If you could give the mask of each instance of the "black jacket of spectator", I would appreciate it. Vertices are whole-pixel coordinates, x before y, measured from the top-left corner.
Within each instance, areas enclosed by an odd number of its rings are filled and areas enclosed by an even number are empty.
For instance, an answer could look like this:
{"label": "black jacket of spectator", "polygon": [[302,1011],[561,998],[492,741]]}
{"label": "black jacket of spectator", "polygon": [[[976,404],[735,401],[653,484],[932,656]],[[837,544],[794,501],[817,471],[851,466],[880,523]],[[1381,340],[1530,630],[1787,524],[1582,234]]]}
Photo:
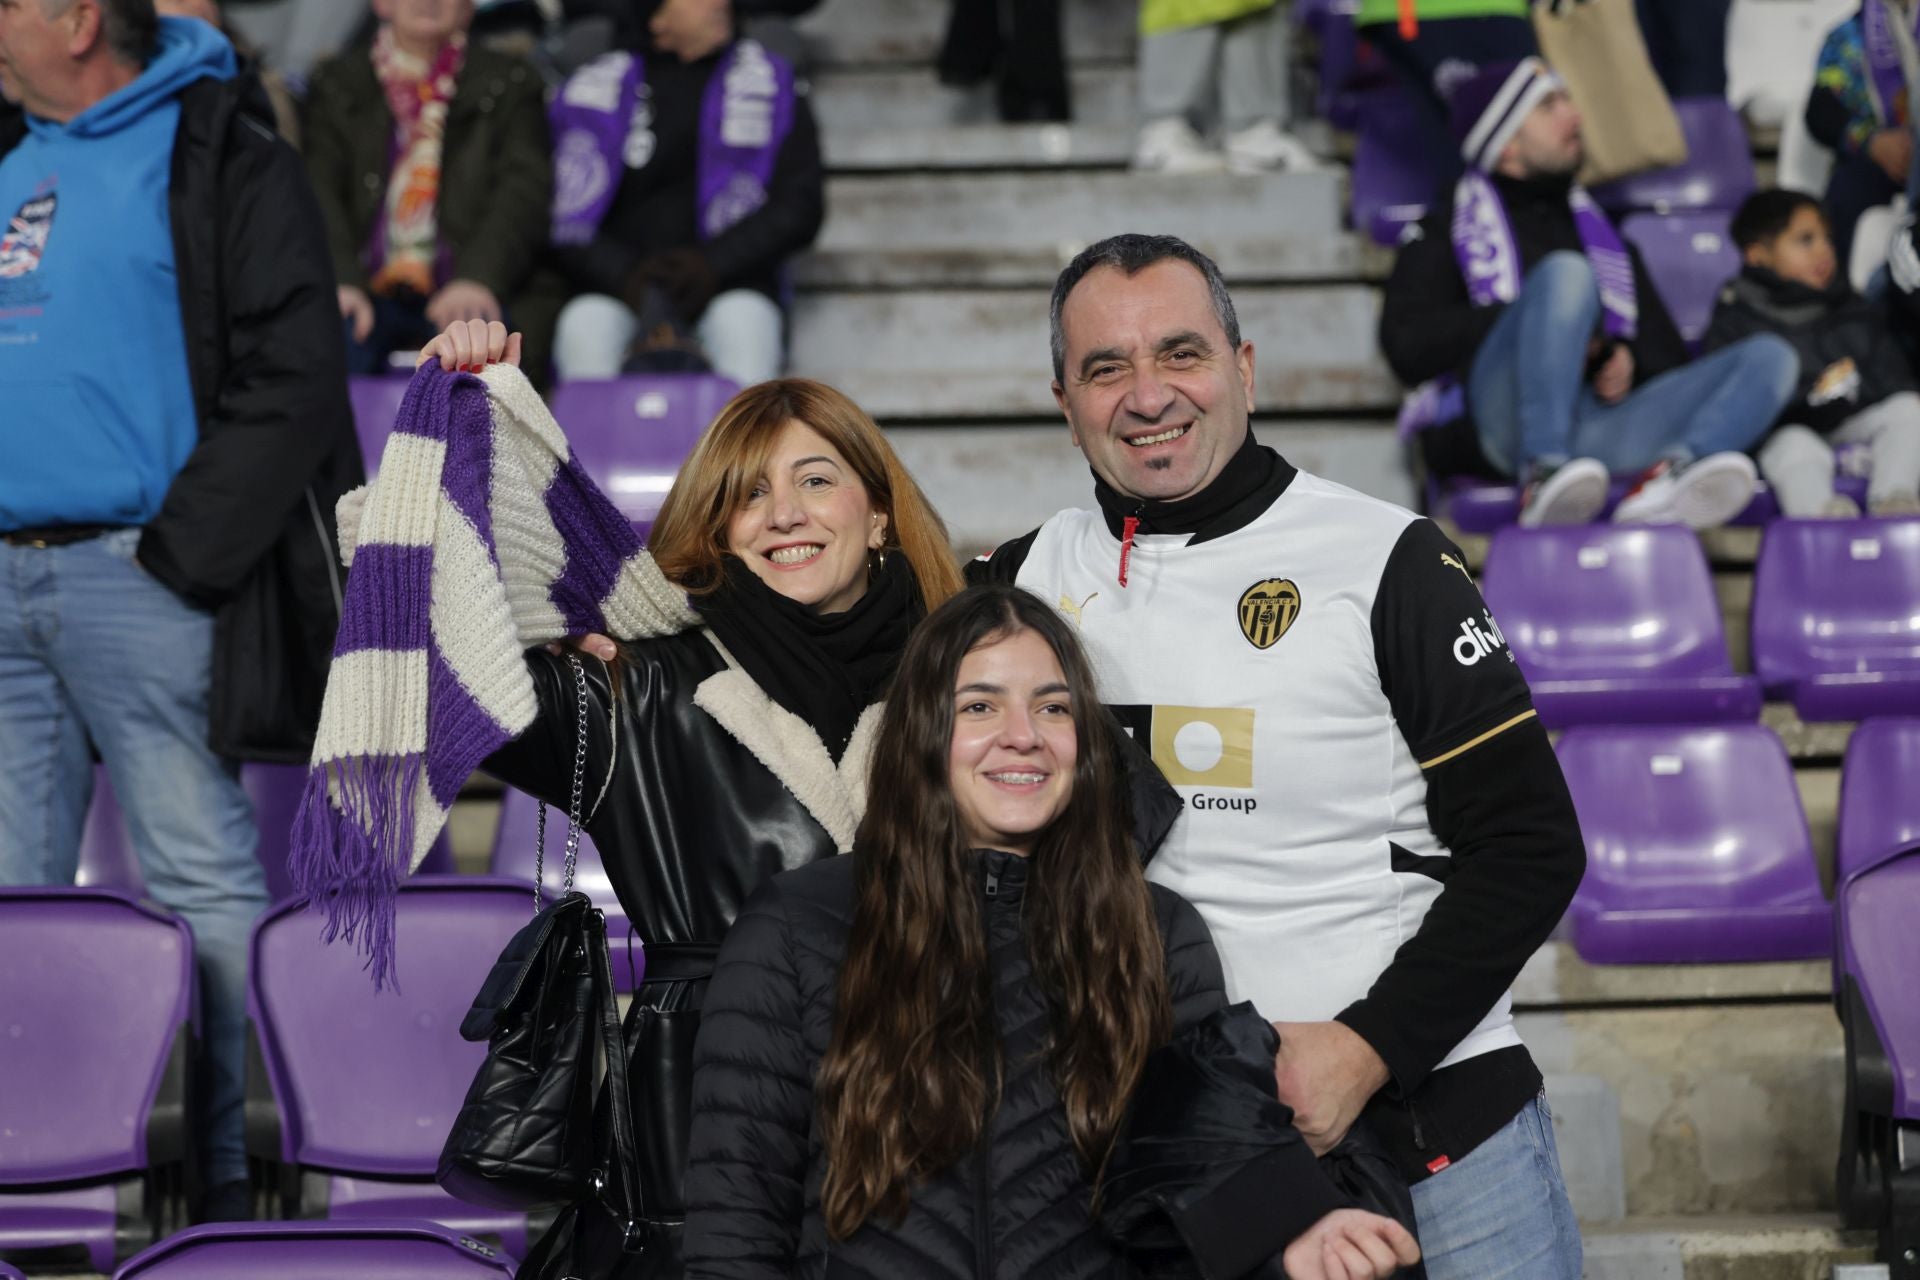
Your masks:
{"label": "black jacket of spectator", "polygon": [[[687,1236],[687,1280],[753,1280],[806,1276],[894,1278],[966,1275],[1017,1280],[1040,1276],[1060,1280],[1133,1274],[1090,1212],[1090,1185],[1075,1154],[1044,1053],[1048,1027],[1048,1005],[1030,964],[1021,908],[1028,872],[1027,860],[1002,852],[981,852],[980,881],[1005,1073],[1001,1097],[980,1154],[914,1187],[902,1221],[871,1217],[848,1241],[830,1242],[818,1206],[824,1163],[811,1081],[828,1045],[855,897],[852,859],[836,857],[778,877],[754,895],[726,940],[708,993],[697,1051]],[[1152,897],[1165,943],[1176,1030],[1189,1027],[1225,1004],[1219,959],[1198,913],[1178,896],[1155,886]],[[1268,1193],[1283,1202],[1287,1190],[1269,1183]],[[1310,1158],[1303,1161],[1308,1178],[1319,1178]]]}
{"label": "black jacket of spectator", "polygon": [[[365,477],[347,400],[340,321],[320,217],[296,153],[251,111],[258,86],[244,77],[224,82],[205,80],[184,89],[171,166],[169,208],[191,384],[199,418],[199,440],[143,534],[137,552],[141,566],[189,603],[217,612],[210,738],[214,750],[240,759],[307,760],[339,615],[340,574],[334,540],[334,503]],[[0,123],[0,155],[24,136],[24,119],[15,113]]]}
{"label": "black jacket of spectator", "polygon": [[556,246],[553,257],[572,290],[635,299],[642,285],[637,270],[648,256],[675,249],[698,249],[710,278],[712,294],[743,286],[783,301],[782,267],[789,258],[813,242],[825,217],[824,170],[817,129],[802,80],[799,84],[792,125],[774,164],[765,205],[708,242],[699,235],[697,173],[701,112],[707,86],[720,64],[720,54],[689,65],[654,49],[643,22],[658,4],[636,0],[641,37],[633,49],[643,60],[653,116],[654,150],[645,167],[624,169],[619,190],[594,239],[581,246]]}
{"label": "black jacket of spectator", "polygon": [[1839,273],[1826,291],[1784,279],[1764,267],[1747,266],[1721,290],[1705,343],[1713,350],[1757,333],[1774,333],[1790,341],[1800,359],[1800,375],[1793,402],[1782,412],[1781,421],[1805,425],[1823,433],[1837,430],[1850,416],[1899,392],[1916,390],[1916,377],[1895,339],[1885,307],[1862,298]]}
{"label": "black jacket of spectator", "polygon": [[[526,60],[473,43],[468,46],[446,120],[437,224],[440,242],[451,258],[451,276],[481,282],[508,309],[529,277],[548,238],[552,192],[552,152],[542,81]],[[383,217],[391,172],[394,120],[366,47],[354,48],[322,64],[313,75],[307,97],[304,153],[325,220],[336,282],[367,289],[364,251]]]}

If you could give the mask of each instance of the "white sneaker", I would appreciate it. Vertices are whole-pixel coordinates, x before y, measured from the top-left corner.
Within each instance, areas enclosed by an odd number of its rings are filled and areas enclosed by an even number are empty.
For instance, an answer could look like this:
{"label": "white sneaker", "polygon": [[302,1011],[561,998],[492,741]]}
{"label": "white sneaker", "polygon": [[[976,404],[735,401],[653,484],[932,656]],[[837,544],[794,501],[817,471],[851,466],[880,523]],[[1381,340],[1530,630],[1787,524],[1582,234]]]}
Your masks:
{"label": "white sneaker", "polygon": [[1224,171],[1227,161],[1223,154],[1210,148],[1185,119],[1176,116],[1149,122],[1140,131],[1133,162],[1136,170],[1186,174]]}
{"label": "white sneaker", "polygon": [[1741,453],[1721,452],[1682,465],[1666,460],[1645,471],[1637,485],[1622,500],[1612,516],[1619,523],[1682,523],[1696,529],[1719,527],[1738,514],[1752,499],[1759,475],[1751,458]]}
{"label": "white sneaker", "polygon": [[1819,518],[1830,519],[1855,519],[1862,514],[1857,502],[1849,496],[1836,493],[1827,500],[1819,514]]}
{"label": "white sneaker", "polygon": [[1524,489],[1518,523],[1526,527],[1554,524],[1580,524],[1592,521],[1605,506],[1610,476],[1604,465],[1592,458],[1576,458],[1550,470],[1538,473]]}
{"label": "white sneaker", "polygon": [[1224,148],[1228,168],[1237,173],[1281,172],[1307,172],[1320,170],[1325,167],[1318,157],[1301,141],[1272,120],[1263,120],[1247,128],[1226,134]]}
{"label": "white sneaker", "polygon": [[1920,515],[1920,495],[1900,492],[1895,492],[1875,498],[1870,496],[1869,505],[1870,513],[1877,517],[1905,517]]}

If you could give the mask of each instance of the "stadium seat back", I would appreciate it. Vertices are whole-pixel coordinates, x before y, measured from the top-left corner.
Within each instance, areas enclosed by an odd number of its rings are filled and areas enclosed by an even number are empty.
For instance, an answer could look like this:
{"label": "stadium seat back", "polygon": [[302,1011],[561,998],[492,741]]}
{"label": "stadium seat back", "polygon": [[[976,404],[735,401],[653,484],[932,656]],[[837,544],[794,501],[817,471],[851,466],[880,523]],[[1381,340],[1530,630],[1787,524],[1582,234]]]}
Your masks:
{"label": "stadium seat back", "polygon": [[138,1170],[148,1165],[148,1121],[194,1009],[193,940],[184,921],[127,895],[103,888],[0,889],[0,1001],[6,1029],[0,1049],[0,1186],[94,1179]]}
{"label": "stadium seat back", "polygon": [[320,939],[324,920],[297,902],[284,903],[265,914],[253,931],[249,1003],[266,1069],[280,1113],[283,1159],[344,1174],[431,1179],[442,1145],[486,1048],[461,1039],[458,1026],[504,944],[533,914],[531,884],[495,877],[419,877],[402,885],[396,903],[397,989],[375,992],[358,949],[344,941],[329,945]]}
{"label": "stadium seat back", "polygon": [[390,433],[411,380],[410,376],[390,375],[386,376],[356,376],[349,379],[349,397],[367,474],[371,478],[378,470],[387,437]]}
{"label": "stadium seat back", "polygon": [[1365,93],[1359,112],[1359,130],[1351,179],[1353,228],[1383,245],[1396,246],[1409,226],[1422,218],[1438,193],[1443,170],[1431,153],[1418,114],[1422,108],[1398,85]]}
{"label": "stadium seat back", "polygon": [[1844,763],[1838,820],[1836,873],[1840,880],[1867,869],[1897,851],[1920,845],[1920,717],[1886,717],[1866,720],[1855,729],[1848,742]]}
{"label": "stadium seat back", "polygon": [[576,380],[561,384],[551,396],[552,409],[583,467],[627,518],[640,528],[649,528],[679,468],[709,423],[739,388],[729,380],[715,375],[631,375],[605,380]]}
{"label": "stadium seat back", "polygon": [[1920,520],[1906,519],[1776,521],[1766,529],[1755,572],[1752,648],[1755,668],[1770,696],[1792,699],[1804,720],[1854,720],[1871,716],[1920,714],[1920,632],[1912,621],[1920,615]]}
{"label": "stadium seat back", "polygon": [[109,1270],[116,1260],[159,1235],[181,1215],[187,1137],[183,1116],[189,1090],[195,1003],[192,937],[182,920],[107,888],[0,889],[0,1106],[0,1254]]}
{"label": "stadium seat back", "polygon": [[1549,728],[1581,723],[1678,722],[1754,718],[1761,707],[1757,683],[1732,672],[1710,572],[1696,536],[1680,526],[1601,526],[1505,527],[1495,534],[1489,548],[1482,585],[1493,617],[1533,688],[1536,707]]}
{"label": "stadium seat back", "polygon": [[1573,938],[1581,956],[1594,963],[1692,963],[1814,958],[1831,954],[1832,928],[1789,759],[1773,732],[1753,723],[1716,726],[1622,726],[1573,728],[1562,736],[1556,747],[1587,843],[1588,869],[1570,911]]}
{"label": "stadium seat back", "polygon": [[1891,1076],[1890,1114],[1897,1119],[1920,1122],[1920,1000],[1914,999],[1913,984],[1920,971],[1920,929],[1914,926],[1920,915],[1920,851],[1912,851],[1855,876],[1840,887],[1842,969],[1854,978],[1877,1040],[1873,1056],[1884,1061],[1886,1070],[1873,1072],[1883,1080]]}
{"label": "stadium seat back", "polygon": [[[591,838],[583,828],[576,860],[574,888],[586,894],[605,916],[613,976],[619,991],[632,991],[638,983],[645,967],[642,940],[632,934],[629,920],[613,888],[609,874]],[[491,874],[531,881],[535,876],[539,801],[510,786],[505,791],[489,870]],[[557,898],[564,884],[564,858],[566,835],[566,813],[548,808],[542,891]]]}
{"label": "stadium seat back", "polygon": [[215,1224],[191,1228],[141,1253],[116,1274],[115,1280],[337,1280],[500,1280],[513,1274],[515,1262],[482,1242],[430,1223],[394,1220],[358,1222],[325,1221]]}
{"label": "stadium seat back", "polygon": [[1705,338],[1720,290],[1739,270],[1742,262],[1728,232],[1730,214],[1722,209],[1664,215],[1636,213],[1623,220],[1621,234],[1638,247],[1666,307],[1685,341],[1697,344]]}
{"label": "stadium seat back", "polygon": [[1756,187],[1749,136],[1738,112],[1721,97],[1678,98],[1673,104],[1687,145],[1688,158],[1679,165],[1644,171],[1595,188],[1594,195],[1605,208],[1623,213],[1640,210],[1664,213],[1692,210],[1733,211]]}

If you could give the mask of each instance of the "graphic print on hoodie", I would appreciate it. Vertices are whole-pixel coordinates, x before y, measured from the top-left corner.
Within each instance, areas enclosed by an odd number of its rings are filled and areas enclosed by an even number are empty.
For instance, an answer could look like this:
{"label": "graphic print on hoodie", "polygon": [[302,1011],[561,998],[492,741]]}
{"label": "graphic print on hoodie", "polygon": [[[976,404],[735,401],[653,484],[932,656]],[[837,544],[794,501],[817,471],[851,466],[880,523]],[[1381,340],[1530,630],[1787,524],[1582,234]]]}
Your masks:
{"label": "graphic print on hoodie", "polygon": [[188,367],[169,213],[170,168],[182,89],[202,79],[230,79],[237,71],[232,47],[215,29],[197,20],[162,18],[154,56],[138,78],[64,124],[28,115],[26,136],[0,163],[0,348],[0,385],[7,389],[8,411],[0,432],[0,530],[67,524],[141,525],[156,515],[168,487],[197,442],[198,426]]}

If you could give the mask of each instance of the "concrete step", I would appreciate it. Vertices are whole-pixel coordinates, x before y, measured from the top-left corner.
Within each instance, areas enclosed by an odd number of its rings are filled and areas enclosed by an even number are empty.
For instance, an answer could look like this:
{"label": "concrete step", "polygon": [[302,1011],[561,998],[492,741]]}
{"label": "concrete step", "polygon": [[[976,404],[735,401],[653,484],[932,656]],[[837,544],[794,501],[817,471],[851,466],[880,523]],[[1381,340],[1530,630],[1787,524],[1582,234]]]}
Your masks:
{"label": "concrete step", "polygon": [[1836,1266],[1870,1263],[1874,1253],[1869,1234],[1843,1231],[1825,1216],[1783,1214],[1629,1218],[1617,1224],[1583,1228],[1585,1255],[1584,1280],[1834,1280]]}
{"label": "concrete step", "polygon": [[[1117,172],[874,175],[836,177],[828,186],[830,215],[818,244],[797,265],[799,283],[808,287],[895,288],[1033,286],[1043,291],[1078,250],[1111,234],[1134,231],[1181,235],[1210,255],[1235,284],[1315,280],[1345,282],[1382,275],[1391,259],[1342,227],[1344,177],[1331,171],[1289,175],[1185,177]],[[1363,345],[1374,346],[1370,326]]]}
{"label": "concrete step", "polygon": [[[991,86],[952,87],[940,84],[932,65],[909,67],[824,68],[811,78],[813,110],[825,136],[834,144],[847,136],[885,130],[908,130],[990,125],[1001,128]],[[1132,63],[1080,64],[1070,72],[1075,125],[1104,127],[1131,132],[1136,122],[1136,83]]]}
{"label": "concrete step", "polygon": [[1844,1073],[1841,1030],[1826,1000],[1735,1002],[1664,1007],[1636,1005],[1517,1014],[1515,1025],[1547,1077],[1584,1077],[1605,1087],[1586,1086],[1581,1106],[1567,1108],[1556,1127],[1564,1160],[1581,1166],[1589,1213],[1610,1176],[1591,1154],[1611,1144],[1619,1150],[1620,1205],[1628,1216],[1724,1213],[1826,1213],[1832,1211]]}
{"label": "concrete step", "polygon": [[[1051,395],[1046,293],[1038,288],[1009,291],[970,289],[908,293],[811,293],[797,299],[792,329],[791,371],[832,383],[881,420],[1044,419],[1058,412]],[[1374,349],[1378,296],[1364,285],[1244,288],[1235,291],[1241,327],[1263,353],[1256,363],[1257,408],[1295,413],[1334,410],[1391,414],[1398,402],[1398,387]]]}
{"label": "concrete step", "polygon": [[990,123],[877,129],[828,135],[822,151],[830,171],[837,173],[927,169],[969,171],[973,170],[1090,168],[1101,169],[1126,168],[1132,154],[1135,133],[1125,126]]}
{"label": "concrete step", "polygon": [[1563,1010],[1595,1006],[1666,1006],[1682,1004],[1779,1000],[1822,1001],[1830,995],[1832,984],[1831,966],[1826,960],[1726,964],[1650,965],[1591,965],[1582,960],[1570,942],[1554,941],[1545,945],[1527,962],[1513,988],[1516,1007],[1525,1010]]}
{"label": "concrete step", "polygon": [[[939,51],[951,10],[950,0],[829,0],[798,23],[821,66],[860,66],[880,64],[931,64]],[[1110,0],[1064,0],[1066,49],[1072,62],[1131,62],[1136,30],[1132,6],[1114,5]]]}
{"label": "concrete step", "polygon": [[[1030,530],[1060,509],[1092,506],[1092,481],[1084,458],[1072,444],[1064,421],[1056,415],[1050,420],[1001,425],[919,424],[887,427],[890,440],[946,522],[955,547],[970,557]],[[1301,467],[1391,501],[1407,503],[1413,495],[1390,424],[1256,420],[1255,435]]]}

